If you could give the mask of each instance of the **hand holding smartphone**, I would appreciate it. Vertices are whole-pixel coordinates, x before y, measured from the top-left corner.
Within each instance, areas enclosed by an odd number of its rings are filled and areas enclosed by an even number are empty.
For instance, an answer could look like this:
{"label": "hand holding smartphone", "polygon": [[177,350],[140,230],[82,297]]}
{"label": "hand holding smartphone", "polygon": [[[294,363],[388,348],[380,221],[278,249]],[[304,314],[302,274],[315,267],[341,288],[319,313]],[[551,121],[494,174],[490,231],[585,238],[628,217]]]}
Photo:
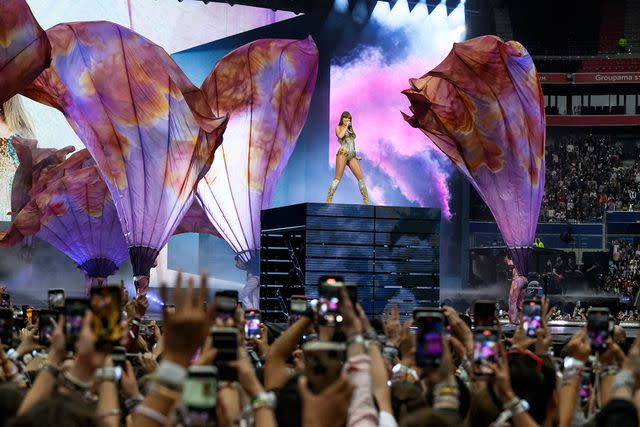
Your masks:
{"label": "hand holding smartphone", "polygon": [[602,352],[606,350],[606,341],[612,333],[613,324],[609,309],[606,307],[590,307],[587,312],[587,332],[591,345],[592,351]]}
{"label": "hand holding smartphone", "polygon": [[320,278],[319,289],[319,297],[317,305],[318,323],[323,326],[335,327],[340,325],[343,319],[340,310],[340,290],[344,285],[344,279],[340,276],[324,276]]}
{"label": "hand holding smartphone", "polygon": [[218,370],[220,380],[225,381],[237,381],[237,370],[229,366],[229,362],[234,361],[238,359],[238,331],[236,328],[226,327],[219,327],[213,326],[210,331],[214,346],[218,351],[215,361],[215,364]]}
{"label": "hand holding smartphone", "polygon": [[528,299],[523,302],[523,314],[522,316],[523,328],[527,336],[533,338],[537,337],[537,329],[542,328],[542,305],[540,299]]}
{"label": "hand holding smartphone", "polygon": [[51,343],[51,337],[53,333],[54,328],[53,321],[57,320],[58,312],[51,310],[40,310],[38,314],[39,316],[39,344],[47,346]]}
{"label": "hand holding smartphone", "polygon": [[416,364],[420,367],[435,367],[439,366],[442,360],[443,348],[444,314],[438,309],[419,309],[414,310],[414,320],[417,328],[416,337]]}
{"label": "hand holding smartphone", "polygon": [[245,311],[245,322],[244,326],[245,338],[248,339],[255,338],[259,339],[260,337],[261,311],[257,309],[249,309]]}
{"label": "hand holding smartphone", "polygon": [[74,298],[72,299],[67,299],[65,302],[64,312],[65,316],[65,327],[64,325],[67,351],[73,351],[75,348],[75,344],[80,333],[81,332],[83,319],[89,307],[89,299]]}
{"label": "hand holding smartphone", "polygon": [[479,376],[492,376],[494,373],[490,365],[497,362],[499,354],[498,343],[498,329],[486,327],[487,328],[477,329],[474,335],[474,373]]}
{"label": "hand holding smartphone", "polygon": [[120,324],[121,314],[121,309],[120,286],[108,286],[99,288],[92,288],[90,298],[90,307],[93,313],[92,322],[92,329],[97,350],[109,350],[118,345],[122,337],[122,329]]}

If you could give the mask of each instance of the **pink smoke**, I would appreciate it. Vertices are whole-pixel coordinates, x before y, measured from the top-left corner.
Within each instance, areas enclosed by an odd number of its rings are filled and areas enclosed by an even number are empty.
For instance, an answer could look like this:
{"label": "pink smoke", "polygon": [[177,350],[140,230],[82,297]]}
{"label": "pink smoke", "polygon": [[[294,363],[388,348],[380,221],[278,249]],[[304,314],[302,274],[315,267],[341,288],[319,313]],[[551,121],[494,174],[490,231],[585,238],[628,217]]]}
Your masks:
{"label": "pink smoke", "polygon": [[[335,136],[335,128],[342,112],[346,110],[352,114],[356,137],[356,151],[365,158],[362,165],[372,201],[384,205],[385,191],[399,190],[406,199],[424,207],[440,207],[445,218],[451,218],[447,180],[450,165],[448,159],[419,131],[411,127],[403,120],[400,110],[408,110],[406,98],[400,92],[408,87],[408,78],[422,73],[434,67],[438,61],[411,56],[400,62],[388,64],[384,61],[382,53],[379,49],[367,48],[356,58],[343,65],[331,65],[330,129],[329,162],[332,168],[335,164],[335,154],[339,145]],[[367,175],[367,167],[377,167],[390,182],[384,188],[380,182],[371,182]]]}

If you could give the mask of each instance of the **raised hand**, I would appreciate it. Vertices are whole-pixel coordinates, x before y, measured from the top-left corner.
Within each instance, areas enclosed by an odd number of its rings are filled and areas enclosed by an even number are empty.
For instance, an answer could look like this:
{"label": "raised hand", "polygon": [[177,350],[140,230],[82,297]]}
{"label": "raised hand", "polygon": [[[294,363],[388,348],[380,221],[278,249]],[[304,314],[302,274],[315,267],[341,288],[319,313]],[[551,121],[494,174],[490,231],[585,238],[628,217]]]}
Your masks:
{"label": "raised hand", "polygon": [[393,304],[390,309],[388,306],[385,310],[385,317],[383,320],[383,324],[384,332],[387,338],[387,342],[392,345],[398,347],[400,343],[401,337],[402,326],[400,321],[398,308],[396,304]]}
{"label": "raised hand", "polygon": [[[193,280],[189,280],[186,291],[182,289],[182,275],[178,274],[175,286],[175,312],[170,314],[166,309],[163,314],[164,322],[164,345],[165,349],[163,358],[187,367],[196,351],[203,343],[208,331],[207,315],[203,303],[207,294],[207,280],[205,275],[201,276],[201,283],[199,292],[194,293],[194,287]],[[167,304],[167,295],[166,286],[162,285],[161,291],[163,300]]]}

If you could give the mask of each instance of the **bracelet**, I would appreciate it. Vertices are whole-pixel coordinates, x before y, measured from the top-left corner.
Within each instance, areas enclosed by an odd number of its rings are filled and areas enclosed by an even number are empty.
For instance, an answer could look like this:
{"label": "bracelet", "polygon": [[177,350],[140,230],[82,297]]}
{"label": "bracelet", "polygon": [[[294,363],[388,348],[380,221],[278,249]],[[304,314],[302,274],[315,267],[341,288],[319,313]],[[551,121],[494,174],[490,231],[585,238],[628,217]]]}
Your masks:
{"label": "bracelet", "polygon": [[55,378],[59,377],[61,371],[60,367],[55,365],[49,361],[45,360],[41,367],[42,370],[49,373],[49,374]]}
{"label": "bracelet", "polygon": [[[494,423],[494,427],[502,427],[512,417],[521,413],[529,410],[529,405],[527,401],[522,399],[522,400],[518,399],[518,402],[514,405],[512,409],[506,409],[500,413],[498,417]],[[512,404],[513,400],[508,403]]]}
{"label": "bracelet", "polygon": [[62,376],[63,380],[73,386],[71,388],[83,393],[92,386],[92,381],[84,382],[77,379],[68,371],[66,370]]}
{"label": "bracelet", "polygon": [[633,390],[634,386],[636,382],[635,377],[633,373],[627,369],[621,369],[616,375],[613,383],[611,387],[611,392],[612,394],[616,391],[621,388],[628,388]]}
{"label": "bracelet", "polygon": [[504,403],[503,406],[503,410],[510,410],[520,403],[520,399],[516,396],[508,402]]}
{"label": "bracelet", "polygon": [[472,366],[471,362],[470,362],[468,357],[465,355],[462,359],[460,365],[464,370],[467,370],[471,368]]}
{"label": "bracelet", "polygon": [[169,424],[168,417],[159,412],[154,409],[142,404],[140,404],[135,408],[134,413],[148,418],[164,426]]}
{"label": "bracelet", "polygon": [[266,407],[271,409],[275,409],[277,403],[277,399],[275,393],[271,392],[260,392],[252,399],[251,406],[254,411]]}
{"label": "bracelet", "polygon": [[155,375],[155,380],[165,386],[175,390],[181,391],[184,383],[187,377],[187,369],[176,363],[166,360],[162,360],[158,366]]}
{"label": "bracelet", "polygon": [[419,380],[419,377],[416,371],[406,366],[399,363],[392,368],[392,375],[393,379],[400,379],[395,377],[399,377],[401,373],[402,374],[407,374],[411,376],[415,381]]}
{"label": "bracelet", "polygon": [[138,405],[144,400],[143,396],[139,394],[139,395],[128,398],[124,401],[124,404],[128,411],[129,412],[133,412],[133,409]]}
{"label": "bracelet", "polygon": [[355,344],[356,345],[360,345],[364,346],[364,339],[362,335],[361,334],[357,334],[350,337],[348,337],[346,343],[347,347],[348,347]]}
{"label": "bracelet", "polygon": [[433,394],[435,397],[442,396],[459,396],[459,391],[458,387],[456,383],[442,383],[440,384],[436,384],[433,389]]}
{"label": "bracelet", "polygon": [[620,371],[619,367],[615,365],[602,365],[600,375],[603,377],[615,375]]}
{"label": "bracelet", "polygon": [[106,418],[112,416],[119,416],[121,415],[121,411],[119,409],[116,408],[97,414],[97,418],[101,419]]}

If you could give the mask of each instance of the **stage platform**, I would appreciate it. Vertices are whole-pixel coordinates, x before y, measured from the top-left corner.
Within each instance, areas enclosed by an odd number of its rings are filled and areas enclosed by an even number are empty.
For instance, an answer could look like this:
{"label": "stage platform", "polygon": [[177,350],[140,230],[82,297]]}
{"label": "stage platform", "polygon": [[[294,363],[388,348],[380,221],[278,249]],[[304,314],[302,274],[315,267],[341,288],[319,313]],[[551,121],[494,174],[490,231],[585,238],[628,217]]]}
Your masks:
{"label": "stage platform", "polygon": [[440,224],[440,209],[362,205],[305,203],[262,211],[261,257],[261,308],[265,319],[276,322],[285,321],[291,295],[305,295],[309,298],[316,298],[319,277],[326,275],[342,275],[347,283],[355,283],[358,287],[358,299],[368,314],[380,314],[389,303],[397,303],[403,312],[410,312],[416,306],[437,306],[439,302]]}

